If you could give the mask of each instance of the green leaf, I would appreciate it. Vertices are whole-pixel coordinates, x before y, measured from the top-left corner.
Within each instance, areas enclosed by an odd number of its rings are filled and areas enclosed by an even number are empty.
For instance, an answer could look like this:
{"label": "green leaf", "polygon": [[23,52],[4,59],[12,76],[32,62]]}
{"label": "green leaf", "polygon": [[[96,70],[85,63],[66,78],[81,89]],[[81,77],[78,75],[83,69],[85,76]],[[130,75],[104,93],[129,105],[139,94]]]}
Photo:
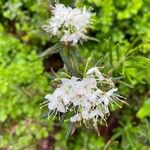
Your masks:
{"label": "green leaf", "polygon": [[61,47],[59,43],[57,44],[56,44],[53,46],[44,51],[39,57],[44,57],[48,55],[51,55],[57,53],[61,50]]}
{"label": "green leaf", "polygon": [[0,122],[4,122],[6,120],[7,116],[8,115],[4,112],[6,111],[1,111],[0,114]]}
{"label": "green leaf", "polygon": [[145,101],[143,105],[139,110],[136,115],[137,117],[141,119],[146,117],[150,116],[150,99],[149,99]]}
{"label": "green leaf", "polygon": [[65,137],[66,140],[68,140],[68,139],[71,134],[71,132],[73,128],[74,123],[70,122],[69,121],[68,125]]}

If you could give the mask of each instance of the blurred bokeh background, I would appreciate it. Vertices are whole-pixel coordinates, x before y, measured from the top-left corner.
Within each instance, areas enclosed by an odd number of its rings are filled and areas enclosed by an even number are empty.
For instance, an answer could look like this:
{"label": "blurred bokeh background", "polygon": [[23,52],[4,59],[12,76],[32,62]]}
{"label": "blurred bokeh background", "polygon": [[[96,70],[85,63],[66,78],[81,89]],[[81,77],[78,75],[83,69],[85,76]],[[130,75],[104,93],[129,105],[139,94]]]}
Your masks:
{"label": "blurred bokeh background", "polygon": [[99,39],[99,43],[89,41],[79,46],[80,53],[87,59],[93,53],[93,58],[98,61],[101,57],[100,65],[105,67],[104,72],[115,77],[116,77],[116,84],[119,89],[121,95],[127,98],[129,105],[117,110],[113,111],[107,121],[108,127],[99,126],[100,136],[92,129],[88,129],[84,127],[80,127],[74,131],[73,135],[66,140],[65,138],[67,127],[65,123],[60,127],[56,126],[55,121],[48,120],[46,114],[48,110],[40,110],[40,103],[44,100],[43,97],[52,90],[50,73],[52,67],[55,72],[64,67],[59,55],[54,55],[40,60],[38,56],[42,51],[55,44],[56,39],[50,39],[49,35],[43,31],[41,27],[50,16],[50,4],[54,4],[54,0],[0,0],[0,150],[55,150],[97,150],[105,149],[114,150],[150,150],[150,60],[150,0],[60,0],[60,2],[66,5],[82,7],[84,4],[88,8],[93,7],[92,12],[95,12],[95,20],[93,23],[93,28],[89,30],[89,35]]}

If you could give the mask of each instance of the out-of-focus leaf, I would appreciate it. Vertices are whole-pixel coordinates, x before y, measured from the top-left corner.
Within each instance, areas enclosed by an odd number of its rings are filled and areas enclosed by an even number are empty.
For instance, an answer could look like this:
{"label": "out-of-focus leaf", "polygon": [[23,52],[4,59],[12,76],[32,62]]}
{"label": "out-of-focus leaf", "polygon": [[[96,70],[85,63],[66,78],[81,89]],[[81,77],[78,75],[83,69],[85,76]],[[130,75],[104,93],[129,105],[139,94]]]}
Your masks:
{"label": "out-of-focus leaf", "polygon": [[74,123],[70,122],[69,121],[68,125],[65,137],[66,140],[68,140],[68,139],[71,134],[73,127]]}
{"label": "out-of-focus leaf", "polygon": [[57,53],[61,50],[61,45],[59,44],[57,44],[53,46],[44,51],[39,57],[44,57],[48,55],[51,55]]}
{"label": "out-of-focus leaf", "polygon": [[146,117],[150,116],[150,99],[146,100],[145,100],[143,105],[139,110],[136,115],[137,115],[137,117],[141,119]]}

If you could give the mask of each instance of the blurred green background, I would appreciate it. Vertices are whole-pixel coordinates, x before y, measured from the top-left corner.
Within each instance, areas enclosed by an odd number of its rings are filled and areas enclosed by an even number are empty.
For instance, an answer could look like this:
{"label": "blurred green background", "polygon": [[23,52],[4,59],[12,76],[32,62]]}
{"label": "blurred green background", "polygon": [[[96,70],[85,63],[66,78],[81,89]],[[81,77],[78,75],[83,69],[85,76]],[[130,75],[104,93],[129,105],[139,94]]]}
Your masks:
{"label": "blurred green background", "polygon": [[90,42],[86,42],[78,48],[83,56],[88,57],[92,54],[95,61],[100,60],[100,65],[105,67],[103,71],[107,74],[112,75],[116,78],[116,84],[119,89],[120,94],[127,98],[129,105],[115,111],[111,115],[108,119],[108,127],[99,127],[100,132],[100,136],[92,129],[88,129],[84,127],[79,128],[65,141],[65,136],[68,124],[64,123],[62,127],[57,127],[53,121],[46,118],[45,114],[48,110],[40,110],[40,104],[43,100],[44,95],[51,91],[51,78],[49,74],[51,67],[56,71],[63,67],[63,65],[59,55],[55,55],[42,60],[38,58],[38,55],[47,48],[55,44],[55,39],[50,39],[48,34],[43,31],[41,27],[50,16],[50,10],[49,5],[55,3],[51,0],[0,0],[0,150],[54,150],[106,150],[150,150],[150,60],[150,0],[78,0],[74,1],[68,0],[59,0],[66,5],[82,7],[85,4],[88,8],[93,7],[92,11],[96,13],[93,28],[89,30],[89,35],[100,40],[100,43]]}

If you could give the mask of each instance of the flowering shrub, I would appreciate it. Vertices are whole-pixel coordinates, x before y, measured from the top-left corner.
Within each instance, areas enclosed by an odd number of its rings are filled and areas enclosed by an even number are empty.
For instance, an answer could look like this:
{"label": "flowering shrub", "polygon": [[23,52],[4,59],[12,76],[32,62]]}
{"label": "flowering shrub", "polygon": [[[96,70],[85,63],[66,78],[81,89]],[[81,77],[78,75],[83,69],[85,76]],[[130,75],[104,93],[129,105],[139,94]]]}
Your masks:
{"label": "flowering shrub", "polygon": [[[51,32],[45,33],[41,28],[45,23],[48,28],[51,19],[55,16],[54,11],[56,7],[54,0],[46,1],[40,0],[36,1],[30,0],[1,0],[0,3],[0,94],[0,149],[11,149],[15,150],[26,149],[69,149],[73,150],[86,149],[92,150],[99,149],[107,149],[111,150],[126,149],[149,149],[150,125],[149,119],[150,113],[149,104],[150,70],[149,51],[150,24],[149,19],[150,13],[149,9],[150,1],[148,0],[87,0],[77,1],[61,0],[65,9],[77,10],[81,13],[90,13],[89,23],[86,24],[85,29],[80,32],[83,37],[76,33],[76,28],[64,27],[64,23],[59,30],[59,34],[55,36]],[[88,77],[86,74],[87,70],[96,66],[101,66],[97,67],[104,77],[112,80],[115,86],[108,84],[97,84],[97,88],[103,91],[103,95],[112,89],[117,87],[118,91],[114,91],[113,95],[120,94],[125,96],[129,106],[123,105],[116,98],[108,107],[110,114],[106,114],[102,121],[100,115],[97,121],[97,127],[93,130],[93,124],[92,120],[83,120],[71,123],[70,118],[77,114],[78,105],[74,109],[69,105],[66,113],[57,112],[57,117],[55,116],[56,110],[47,120],[47,113],[53,113],[47,107],[49,102],[44,104],[47,106],[39,110],[39,104],[43,102],[43,98],[46,94],[53,95],[56,89],[64,85],[61,80],[65,78],[69,80],[76,76],[78,83]],[[62,63],[59,54],[65,63],[64,67],[58,67],[56,63]],[[63,36],[69,32],[66,41],[60,41]],[[87,58],[91,57],[92,53],[92,60],[86,67]],[[43,60],[37,56],[42,53]],[[95,130],[100,133],[99,137],[95,132]],[[47,24],[44,22],[50,18]],[[123,106],[123,110],[117,107]],[[66,134],[67,140],[63,140]],[[51,74],[46,72],[51,70]],[[82,117],[81,112],[78,116]],[[86,129],[85,125],[90,128]],[[122,100],[123,97],[118,96]],[[104,123],[107,123],[107,128]],[[61,127],[56,126],[61,124]],[[57,73],[53,72],[59,70]],[[74,134],[71,136],[67,135]]]}
{"label": "flowering shrub", "polygon": [[[74,63],[78,61],[73,51],[71,56],[69,54],[71,50],[76,51],[76,47],[74,50],[73,48],[78,42],[81,39],[86,39],[84,34],[87,26],[91,24],[90,21],[91,13],[87,12],[85,6],[82,11],[80,9],[68,7],[68,8],[61,4],[56,4],[52,12],[54,16],[50,20],[48,25],[43,26],[46,31],[49,32],[54,36],[60,36],[58,43],[63,42],[62,49],[57,48],[61,55],[62,59],[66,65],[66,69],[68,69],[68,73],[71,75],[71,79],[62,78],[61,80],[62,84],[57,88],[52,95],[45,95],[46,102],[44,102],[44,106],[48,104],[49,112],[48,117],[55,113],[55,116],[60,113],[67,113],[71,112],[72,114],[69,120],[73,123],[80,122],[82,121],[87,127],[87,122],[91,122],[96,128],[99,121],[99,119],[106,122],[106,118],[109,114],[109,107],[118,101],[122,101],[120,100],[121,96],[114,93],[118,90],[114,86],[114,84],[110,77],[104,77],[97,67],[94,67],[84,72],[84,75],[82,79],[72,75],[77,75],[77,71],[73,65],[71,65],[70,58],[71,57],[74,57]],[[64,55],[65,52],[68,55]],[[42,54],[43,57],[46,54]],[[50,52],[46,53],[47,54]]]}
{"label": "flowering shrub", "polygon": [[43,26],[43,27],[46,31],[51,33],[52,35],[60,37],[60,41],[61,41],[67,44],[68,43],[70,43],[74,45],[78,43],[79,40],[84,39],[84,40],[87,39],[86,35],[85,35],[88,25],[89,27],[91,23],[90,19],[91,17],[91,13],[87,11],[85,7],[81,10],[76,8],[72,9],[71,7],[66,7],[62,4],[56,4],[52,11],[53,15],[53,17],[48,21],[48,25]]}
{"label": "flowering shrub", "polygon": [[[71,111],[73,112],[73,116],[69,117],[71,122],[83,121],[86,126],[86,122],[90,121],[91,120],[94,126],[97,126],[98,119],[105,121],[106,117],[109,113],[109,109],[108,107],[113,104],[111,103],[117,103],[114,101],[122,101],[118,98],[122,96],[120,96],[114,93],[115,92],[117,91],[117,88],[114,88],[114,85],[111,79],[107,77],[106,79],[96,67],[88,70],[85,77],[82,79],[80,79],[76,77],[71,77],[71,79],[67,79],[65,78],[61,79],[62,83],[63,84],[54,91],[53,95],[47,95],[46,94],[45,99],[47,99],[48,107],[50,111],[49,115],[54,114],[60,113],[58,112],[65,113]],[[110,89],[107,91],[102,91],[102,89],[106,88],[106,85],[108,85]],[[100,88],[98,86],[99,84]]]}

